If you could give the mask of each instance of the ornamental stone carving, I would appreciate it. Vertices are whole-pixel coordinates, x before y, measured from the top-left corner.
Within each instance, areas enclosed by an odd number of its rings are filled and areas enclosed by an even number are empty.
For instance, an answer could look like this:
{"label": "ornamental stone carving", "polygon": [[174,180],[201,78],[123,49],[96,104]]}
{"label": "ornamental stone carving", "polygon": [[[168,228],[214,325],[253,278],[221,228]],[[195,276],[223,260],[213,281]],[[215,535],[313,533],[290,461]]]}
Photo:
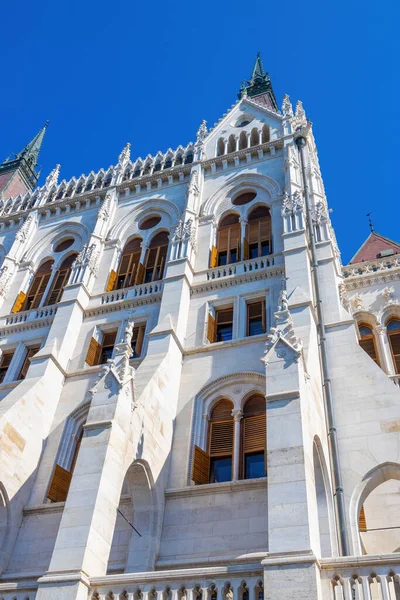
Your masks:
{"label": "ornamental stone carving", "polygon": [[285,117],[293,118],[293,110],[292,105],[290,101],[289,95],[285,94],[283,98],[282,107],[282,112]]}
{"label": "ornamental stone carving", "polygon": [[25,243],[26,240],[29,234],[32,223],[33,225],[34,217],[31,215],[29,215],[21,226],[17,232],[15,236],[15,239],[21,243]]}

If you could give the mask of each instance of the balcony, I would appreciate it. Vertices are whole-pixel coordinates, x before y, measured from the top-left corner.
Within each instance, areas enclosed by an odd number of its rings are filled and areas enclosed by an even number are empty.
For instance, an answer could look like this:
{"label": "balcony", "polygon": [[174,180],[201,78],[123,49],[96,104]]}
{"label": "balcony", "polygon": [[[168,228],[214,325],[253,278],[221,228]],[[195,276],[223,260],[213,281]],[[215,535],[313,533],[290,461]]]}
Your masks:
{"label": "balcony", "polygon": [[0,318],[0,328],[28,324],[34,321],[48,320],[53,318],[57,311],[57,305],[52,305],[30,310],[10,314]]}

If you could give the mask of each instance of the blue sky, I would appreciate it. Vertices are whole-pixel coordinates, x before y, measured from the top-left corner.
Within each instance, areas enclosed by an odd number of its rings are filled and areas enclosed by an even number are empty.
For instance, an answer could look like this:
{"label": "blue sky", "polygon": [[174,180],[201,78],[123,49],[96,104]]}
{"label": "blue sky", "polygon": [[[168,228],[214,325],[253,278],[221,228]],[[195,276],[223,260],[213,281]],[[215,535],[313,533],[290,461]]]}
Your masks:
{"label": "blue sky", "polygon": [[376,231],[400,242],[398,226],[399,206],[396,176],[399,170],[398,65],[400,57],[398,27],[400,13],[399,2],[346,1],[324,2],[316,0],[273,2],[268,1],[206,0],[199,2],[116,0],[112,2],[70,0],[29,2],[25,0],[3,6],[0,42],[2,80],[0,157],[19,151],[47,119],[51,119],[40,160],[44,176],[59,162],[63,179],[113,164],[127,140],[132,144],[132,159],[192,141],[202,118],[212,125],[236,99],[241,80],[249,77],[257,51],[261,52],[265,68],[269,71],[279,105],[285,92],[295,101],[300,98],[313,124],[328,200],[344,262],[348,261],[369,233],[366,213],[371,211]]}

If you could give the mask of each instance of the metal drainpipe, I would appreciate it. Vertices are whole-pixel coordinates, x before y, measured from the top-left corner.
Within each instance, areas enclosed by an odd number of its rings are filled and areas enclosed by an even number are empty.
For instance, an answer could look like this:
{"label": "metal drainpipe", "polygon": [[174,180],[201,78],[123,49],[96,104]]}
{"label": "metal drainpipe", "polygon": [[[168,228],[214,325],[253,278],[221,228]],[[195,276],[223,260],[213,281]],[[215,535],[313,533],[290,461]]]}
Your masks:
{"label": "metal drainpipe", "polygon": [[345,508],[342,479],[340,468],[337,435],[333,406],[332,390],[327,357],[326,342],[326,336],[322,303],[320,292],[315,236],[312,220],[311,205],[305,169],[306,160],[305,153],[307,142],[306,137],[311,127],[311,122],[306,128],[295,134],[294,139],[299,151],[306,207],[306,230],[308,227],[312,264],[312,276],[316,298],[317,328],[319,336],[321,363],[322,363],[323,393],[327,419],[329,445],[332,468],[332,475],[335,492],[334,496],[339,524],[339,542],[341,554],[347,557],[350,553],[347,536]]}

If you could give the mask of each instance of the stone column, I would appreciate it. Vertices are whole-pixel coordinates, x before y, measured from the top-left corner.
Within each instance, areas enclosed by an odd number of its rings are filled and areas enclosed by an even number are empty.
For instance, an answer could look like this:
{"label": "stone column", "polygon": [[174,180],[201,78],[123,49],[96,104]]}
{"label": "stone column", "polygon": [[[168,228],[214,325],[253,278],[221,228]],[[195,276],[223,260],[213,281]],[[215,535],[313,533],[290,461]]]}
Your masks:
{"label": "stone column", "polygon": [[245,217],[241,217],[239,221],[241,226],[241,255],[240,260],[244,260],[244,240],[246,237],[246,229],[248,221],[249,220]]}
{"label": "stone column", "polygon": [[394,375],[395,373],[391,352],[389,345],[389,341],[387,333],[387,330],[385,326],[377,326],[373,329],[375,329],[377,336],[378,353],[380,358],[381,364],[381,368],[389,375]]}
{"label": "stone column", "polygon": [[232,410],[232,415],[234,419],[234,439],[233,470],[233,480],[239,480],[240,453],[240,435],[241,419],[243,415],[242,410]]}

